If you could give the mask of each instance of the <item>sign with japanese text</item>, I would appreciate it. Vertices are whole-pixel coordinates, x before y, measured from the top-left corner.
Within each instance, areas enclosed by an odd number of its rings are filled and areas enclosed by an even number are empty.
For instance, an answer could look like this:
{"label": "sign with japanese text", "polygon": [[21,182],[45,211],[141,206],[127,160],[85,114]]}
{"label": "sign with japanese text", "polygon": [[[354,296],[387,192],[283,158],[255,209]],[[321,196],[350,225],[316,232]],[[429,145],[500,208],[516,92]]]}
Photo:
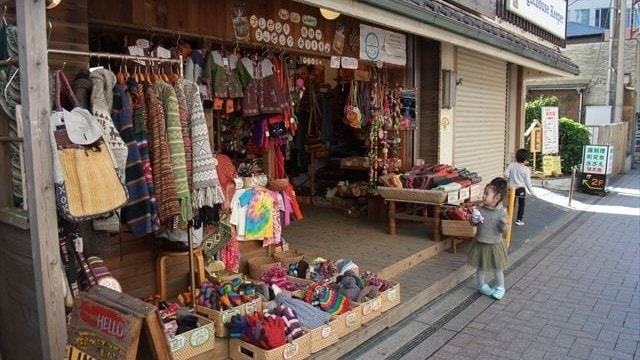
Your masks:
{"label": "sign with japanese text", "polygon": [[613,147],[605,145],[585,145],[583,153],[582,172],[590,174],[602,174],[600,175],[610,174],[612,169],[613,151]]}
{"label": "sign with japanese text", "polygon": [[375,62],[381,61],[387,63],[398,65],[406,66],[406,37],[404,34],[393,32],[379,28],[361,24],[360,27],[360,59]]}
{"label": "sign with japanese text", "polygon": [[566,39],[566,24],[567,4],[567,0],[507,0],[507,10],[539,26],[550,33],[562,39]]}
{"label": "sign with japanese text", "polygon": [[538,127],[537,127],[532,130],[530,137],[530,152],[533,153],[541,152],[542,150],[542,133],[540,128]]}
{"label": "sign with japanese text", "polygon": [[542,154],[553,154],[559,152],[559,139],[558,116],[558,107],[541,107],[542,139]]}
{"label": "sign with japanese text", "polygon": [[543,172],[545,176],[559,175],[562,173],[561,168],[561,157],[557,156],[545,155],[543,158]]}

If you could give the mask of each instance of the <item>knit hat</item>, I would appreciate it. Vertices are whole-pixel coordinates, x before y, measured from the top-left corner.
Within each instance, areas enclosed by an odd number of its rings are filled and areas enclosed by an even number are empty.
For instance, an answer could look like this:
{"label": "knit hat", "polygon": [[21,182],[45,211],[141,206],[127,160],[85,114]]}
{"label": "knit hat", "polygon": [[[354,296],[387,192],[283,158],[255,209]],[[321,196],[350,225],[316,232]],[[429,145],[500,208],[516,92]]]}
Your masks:
{"label": "knit hat", "polygon": [[354,301],[356,301],[361,290],[357,285],[356,279],[352,277],[344,277],[341,281],[339,285],[339,292]]}
{"label": "knit hat", "polygon": [[324,311],[334,315],[339,315],[344,313],[350,310],[351,306],[351,302],[349,298],[338,292],[327,287],[324,287],[321,291],[318,297],[319,307]]}

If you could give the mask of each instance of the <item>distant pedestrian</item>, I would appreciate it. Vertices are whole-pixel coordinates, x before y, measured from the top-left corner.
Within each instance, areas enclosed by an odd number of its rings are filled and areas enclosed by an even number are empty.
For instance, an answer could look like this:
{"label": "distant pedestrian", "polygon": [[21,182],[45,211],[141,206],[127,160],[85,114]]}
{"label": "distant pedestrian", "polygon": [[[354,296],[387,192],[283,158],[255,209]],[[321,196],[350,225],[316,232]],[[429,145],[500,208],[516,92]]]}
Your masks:
{"label": "distant pedestrian", "polygon": [[[477,282],[479,290],[482,294],[498,300],[502,299],[505,293],[504,272],[509,263],[508,255],[503,236],[509,225],[507,214],[503,203],[507,196],[507,181],[503,178],[499,177],[494,179],[485,188],[482,203],[474,213],[472,219],[477,225],[477,232],[468,255],[468,264],[477,268]],[[496,286],[491,288],[485,281],[485,272],[493,272],[495,276]]]}
{"label": "distant pedestrian", "polygon": [[530,194],[535,196],[531,180],[531,172],[529,168],[526,164],[529,157],[529,152],[525,149],[519,149],[516,153],[516,161],[509,164],[506,169],[504,175],[510,185],[516,187],[516,195],[518,199],[518,209],[515,224],[520,226],[525,225],[523,219],[525,207],[525,196],[527,192]]}

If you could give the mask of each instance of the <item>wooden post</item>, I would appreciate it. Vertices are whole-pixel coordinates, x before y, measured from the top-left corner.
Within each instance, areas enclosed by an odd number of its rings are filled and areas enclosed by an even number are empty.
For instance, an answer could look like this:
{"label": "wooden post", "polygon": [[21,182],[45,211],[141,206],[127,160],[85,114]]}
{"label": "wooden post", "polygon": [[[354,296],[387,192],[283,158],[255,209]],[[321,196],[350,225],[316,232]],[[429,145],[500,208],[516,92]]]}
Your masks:
{"label": "wooden post", "polygon": [[441,237],[441,206],[442,205],[436,204],[434,205],[433,206],[433,216],[434,222],[433,237],[433,241],[437,242],[440,241]]}
{"label": "wooden post", "polygon": [[390,235],[395,235],[396,233],[396,202],[394,201],[388,201],[388,231]]}
{"label": "wooden post", "polygon": [[513,219],[514,210],[515,206],[515,199],[516,187],[510,186],[508,190],[507,203],[507,217],[509,224],[508,228],[504,235],[504,238],[508,249],[510,247],[512,235]]}
{"label": "wooden post", "polygon": [[64,280],[57,234],[57,225],[49,128],[50,105],[47,48],[45,0],[31,0],[29,1],[16,1],[16,13],[18,31],[20,76],[26,172],[31,245],[35,282],[36,324],[22,324],[22,326],[33,326],[39,334],[40,347],[43,359],[64,359],[67,336],[66,320],[64,308]]}

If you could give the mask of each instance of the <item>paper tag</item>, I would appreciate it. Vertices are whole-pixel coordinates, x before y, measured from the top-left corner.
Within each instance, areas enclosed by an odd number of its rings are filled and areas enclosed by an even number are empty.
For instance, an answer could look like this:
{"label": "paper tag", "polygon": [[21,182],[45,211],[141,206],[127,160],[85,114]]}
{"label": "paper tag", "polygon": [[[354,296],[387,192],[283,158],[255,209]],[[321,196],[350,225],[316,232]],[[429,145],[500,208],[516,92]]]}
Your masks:
{"label": "paper tag", "polygon": [[137,56],[145,56],[144,53],[144,51],[142,47],[136,45],[134,46],[129,46],[128,49],[130,55]]}
{"label": "paper tag", "polygon": [[295,342],[285,346],[284,353],[284,359],[288,359],[292,358],[297,355],[299,351],[299,347],[297,342]]}
{"label": "paper tag", "polygon": [[149,40],[145,39],[137,39],[136,41],[136,45],[141,48],[143,49],[147,49],[150,47],[150,43]]}
{"label": "paper tag", "polygon": [[342,57],[341,60],[341,66],[346,69],[358,69],[358,59],[350,57]]}
{"label": "paper tag", "polygon": [[355,312],[351,312],[346,316],[345,323],[347,327],[352,327],[356,324],[357,316]]}
{"label": "paper tag", "polygon": [[339,56],[331,56],[330,67],[331,68],[340,68],[341,60]]}
{"label": "paper tag", "polygon": [[332,330],[331,326],[327,325],[323,327],[321,331],[321,337],[324,339],[328,338],[330,335],[332,331]]}
{"label": "paper tag", "polygon": [[74,239],[74,246],[77,252],[82,253],[83,253],[83,239],[80,237],[78,237]]}
{"label": "paper tag", "polygon": [[224,59],[223,57],[223,65],[226,67],[230,66],[229,65],[229,59],[225,57]]}
{"label": "paper tag", "polygon": [[459,202],[458,201],[458,192],[454,191],[447,193],[447,203],[451,204]]}
{"label": "paper tag", "polygon": [[162,58],[167,58],[165,59],[171,58],[171,51],[161,46],[158,46],[156,50],[157,57]]}
{"label": "paper tag", "polygon": [[245,310],[247,315],[250,315],[257,311],[257,305],[256,300],[253,300],[245,305]]}
{"label": "paper tag", "polygon": [[373,309],[373,301],[368,301],[370,302],[365,303],[363,307],[362,314],[365,316],[369,315]]}
{"label": "paper tag", "polygon": [[197,347],[204,344],[210,339],[211,335],[208,328],[207,327],[203,327],[193,331],[191,334],[190,343],[192,347]]}
{"label": "paper tag", "polygon": [[171,339],[170,342],[170,348],[172,353],[174,353],[184,348],[187,342],[186,343],[186,338],[182,335],[178,335]]}
{"label": "paper tag", "polygon": [[381,69],[382,67],[383,69],[383,62],[381,60],[377,60],[379,61],[376,61],[376,67]]}
{"label": "paper tag", "polygon": [[379,297],[373,301],[373,305],[372,306],[373,310],[377,310],[381,308],[382,306],[382,299]]}
{"label": "paper tag", "polygon": [[397,289],[395,288],[391,288],[393,289],[389,289],[389,290],[387,293],[387,299],[390,301],[395,301],[397,298]]}
{"label": "paper tag", "polygon": [[229,323],[232,317],[236,315],[240,315],[241,313],[240,309],[238,308],[234,308],[232,309],[226,310],[222,312],[222,322],[225,323]]}

